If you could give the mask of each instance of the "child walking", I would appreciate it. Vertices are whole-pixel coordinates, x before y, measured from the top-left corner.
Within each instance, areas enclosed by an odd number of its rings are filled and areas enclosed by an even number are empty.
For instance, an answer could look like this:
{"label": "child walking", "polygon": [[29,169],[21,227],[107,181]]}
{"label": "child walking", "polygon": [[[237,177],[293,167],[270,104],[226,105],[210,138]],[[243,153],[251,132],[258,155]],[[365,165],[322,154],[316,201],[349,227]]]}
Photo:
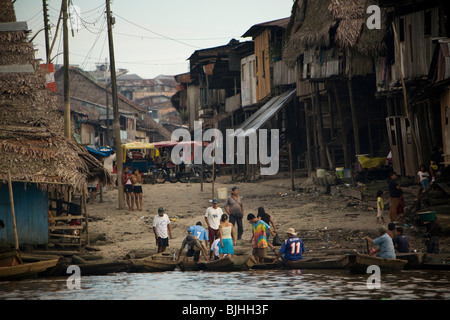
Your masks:
{"label": "child walking", "polygon": [[383,192],[382,190],[378,190],[377,193],[377,223],[381,223],[379,221],[381,217],[382,222],[385,223],[384,216],[383,218],[384,206],[384,201],[382,197]]}

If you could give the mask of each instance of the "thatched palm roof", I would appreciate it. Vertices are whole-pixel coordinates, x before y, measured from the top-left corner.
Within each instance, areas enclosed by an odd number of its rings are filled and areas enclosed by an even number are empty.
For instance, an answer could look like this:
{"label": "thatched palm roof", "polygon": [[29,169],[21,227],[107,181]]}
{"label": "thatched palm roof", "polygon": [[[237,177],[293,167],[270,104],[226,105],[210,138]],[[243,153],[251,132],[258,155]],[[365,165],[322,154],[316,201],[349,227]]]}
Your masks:
{"label": "thatched palm roof", "polygon": [[382,54],[386,48],[384,41],[385,36],[389,29],[387,21],[387,9],[382,9],[382,30],[370,30],[364,27],[368,16],[366,12],[367,7],[372,4],[377,4],[377,0],[296,0],[293,6],[292,11],[291,20],[288,27],[287,38],[283,53],[283,60],[290,66],[294,66],[297,59],[309,48],[336,46],[340,48],[353,47],[362,53],[368,55]]}
{"label": "thatched palm roof", "polygon": [[[46,75],[35,59],[33,47],[27,41],[27,31],[16,31],[0,32],[0,65],[31,65],[35,72],[12,72],[0,73],[0,181],[6,182],[9,170],[14,181],[35,182],[40,184],[42,188],[66,188],[70,187],[77,192],[85,191],[88,180],[98,179],[103,182],[109,183],[111,178],[100,162],[93,157],[72,138],[68,139],[64,137],[63,119],[57,108],[56,99],[46,88]],[[15,16],[12,3],[8,0],[0,0],[0,22],[15,22]]]}
{"label": "thatched palm roof", "polygon": [[289,23],[287,32],[288,36],[288,40],[283,51],[283,59],[289,66],[293,67],[298,57],[310,46],[329,46],[330,42],[330,28],[334,27],[336,23],[328,9],[331,0],[296,0],[293,6],[291,18],[291,22]]}

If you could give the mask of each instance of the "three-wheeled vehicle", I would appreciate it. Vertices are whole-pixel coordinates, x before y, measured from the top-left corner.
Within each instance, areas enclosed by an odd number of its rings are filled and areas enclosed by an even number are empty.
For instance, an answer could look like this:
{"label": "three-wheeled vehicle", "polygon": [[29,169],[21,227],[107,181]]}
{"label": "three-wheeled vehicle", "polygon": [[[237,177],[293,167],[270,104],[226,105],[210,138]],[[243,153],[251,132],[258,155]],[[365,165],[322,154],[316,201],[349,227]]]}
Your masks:
{"label": "three-wheeled vehicle", "polygon": [[137,168],[142,175],[145,183],[152,182],[157,169],[156,165],[156,161],[159,156],[159,150],[152,143],[136,142],[129,142],[131,143],[122,144],[123,163],[124,167],[129,167],[131,172]]}

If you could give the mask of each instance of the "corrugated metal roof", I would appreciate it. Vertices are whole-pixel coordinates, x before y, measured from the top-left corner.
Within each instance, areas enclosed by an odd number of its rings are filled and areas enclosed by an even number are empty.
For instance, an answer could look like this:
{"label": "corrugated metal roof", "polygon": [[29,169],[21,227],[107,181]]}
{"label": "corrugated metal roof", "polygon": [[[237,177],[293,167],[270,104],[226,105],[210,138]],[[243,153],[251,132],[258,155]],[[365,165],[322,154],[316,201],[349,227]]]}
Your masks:
{"label": "corrugated metal roof", "polygon": [[257,130],[260,128],[276,114],[283,107],[294,97],[296,93],[296,88],[294,90],[284,93],[271,99],[242,124],[237,128],[243,130],[240,135],[238,131],[239,130],[235,130],[235,136],[248,136],[253,130]]}

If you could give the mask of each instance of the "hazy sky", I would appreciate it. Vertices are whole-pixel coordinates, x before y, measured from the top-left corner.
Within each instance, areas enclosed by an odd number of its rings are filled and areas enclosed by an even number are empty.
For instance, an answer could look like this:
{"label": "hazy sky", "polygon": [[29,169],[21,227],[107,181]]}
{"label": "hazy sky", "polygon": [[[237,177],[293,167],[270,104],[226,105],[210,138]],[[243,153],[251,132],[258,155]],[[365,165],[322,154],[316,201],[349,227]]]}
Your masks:
{"label": "hazy sky", "polygon": [[[243,41],[248,39],[239,38],[253,25],[290,16],[293,0],[132,0],[112,0],[111,7],[115,21],[113,32],[116,65],[117,69],[123,68],[144,78],[153,78],[161,74],[172,75],[188,72],[188,58],[195,50],[225,45],[233,38]],[[80,25],[79,30],[74,30],[69,40],[70,64],[75,64],[88,71],[94,70],[97,64],[104,64],[109,59],[105,7],[105,0],[68,0],[75,6],[79,7],[78,21]],[[27,21],[32,37],[43,28],[43,15],[42,0],[16,0],[15,5],[17,21]],[[61,6],[61,0],[48,0],[51,29],[51,42],[55,36],[57,23]],[[61,24],[51,56],[55,64],[63,64],[62,47],[62,26]],[[37,51],[36,58],[45,59],[45,43],[44,34],[42,30],[36,37],[33,42]]]}

